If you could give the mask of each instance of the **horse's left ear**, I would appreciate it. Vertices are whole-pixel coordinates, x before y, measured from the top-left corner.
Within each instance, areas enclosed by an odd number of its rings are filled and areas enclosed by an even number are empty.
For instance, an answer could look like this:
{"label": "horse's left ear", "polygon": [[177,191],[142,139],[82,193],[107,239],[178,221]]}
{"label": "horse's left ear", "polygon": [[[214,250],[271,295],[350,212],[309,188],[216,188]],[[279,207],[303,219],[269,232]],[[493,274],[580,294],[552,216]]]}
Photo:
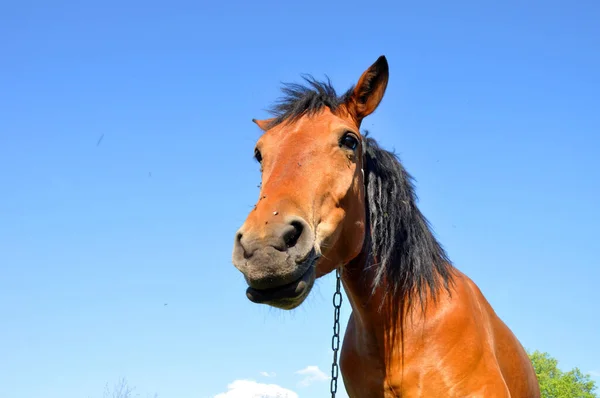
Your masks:
{"label": "horse's left ear", "polygon": [[363,73],[354,89],[354,90],[347,103],[348,110],[354,115],[359,123],[362,119],[375,111],[383,97],[388,84],[389,74],[389,69],[386,57],[382,55]]}
{"label": "horse's left ear", "polygon": [[267,130],[274,119],[275,118],[270,118],[272,119],[265,119],[261,120],[253,119],[252,120],[261,130],[265,131]]}

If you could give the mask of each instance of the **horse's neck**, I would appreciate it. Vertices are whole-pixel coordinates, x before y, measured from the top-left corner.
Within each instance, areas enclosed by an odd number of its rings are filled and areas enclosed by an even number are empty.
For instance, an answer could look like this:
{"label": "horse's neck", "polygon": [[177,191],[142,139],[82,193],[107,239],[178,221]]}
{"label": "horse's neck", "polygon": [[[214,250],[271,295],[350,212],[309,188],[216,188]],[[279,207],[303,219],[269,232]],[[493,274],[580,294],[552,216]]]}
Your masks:
{"label": "horse's neck", "polygon": [[413,300],[412,307],[408,308],[402,304],[387,300],[383,301],[386,293],[386,280],[381,280],[380,285],[373,290],[374,268],[365,268],[365,259],[362,255],[345,266],[342,275],[343,284],[352,308],[351,329],[355,343],[365,350],[381,364],[391,362],[390,352],[397,353],[404,352],[404,344],[410,339],[411,331],[419,330],[420,338],[425,338],[423,327],[426,317],[435,316],[436,308],[429,305],[425,315],[422,311],[419,300]]}
{"label": "horse's neck", "polygon": [[379,351],[383,352],[387,340],[383,337],[388,335],[387,327],[386,314],[389,310],[385,305],[381,306],[382,299],[385,292],[384,288],[378,287],[373,291],[374,269],[365,269],[366,257],[362,254],[344,267],[342,274],[342,282],[352,308],[352,317],[350,321],[353,323],[352,328],[354,334],[360,341],[360,345],[370,351]]}

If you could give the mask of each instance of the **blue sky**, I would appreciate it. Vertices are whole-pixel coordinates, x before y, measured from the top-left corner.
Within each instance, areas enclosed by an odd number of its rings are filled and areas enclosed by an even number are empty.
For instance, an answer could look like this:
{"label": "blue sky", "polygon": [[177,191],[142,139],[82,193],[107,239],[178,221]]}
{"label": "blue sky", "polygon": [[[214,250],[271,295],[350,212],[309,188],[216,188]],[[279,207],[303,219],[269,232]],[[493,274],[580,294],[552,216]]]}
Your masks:
{"label": "blue sky", "polygon": [[[105,383],[114,384],[123,376],[141,393],[180,398],[211,398],[228,391],[228,385],[275,384],[304,397],[327,396],[328,383],[317,370],[330,374],[333,277],[322,278],[303,307],[289,313],[249,303],[241,274],[231,265],[232,238],[256,199],[259,170],[251,155],[260,130],[249,120],[268,116],[264,109],[278,97],[281,81],[299,81],[301,74],[328,75],[339,90],[347,89],[378,56],[385,53],[390,64],[390,83],[381,107],[363,123],[384,147],[396,149],[407,169],[416,177],[420,205],[455,264],[478,284],[492,305],[526,347],[550,352],[565,369],[577,366],[600,377],[598,224],[600,195],[600,74],[600,7],[597,2],[535,1],[488,5],[478,2],[371,3],[367,2],[117,2],[31,1],[0,4],[0,317],[0,396],[4,398],[60,398],[101,397]],[[350,311],[346,301],[342,311],[344,326]],[[234,387],[225,397],[237,397]]]}

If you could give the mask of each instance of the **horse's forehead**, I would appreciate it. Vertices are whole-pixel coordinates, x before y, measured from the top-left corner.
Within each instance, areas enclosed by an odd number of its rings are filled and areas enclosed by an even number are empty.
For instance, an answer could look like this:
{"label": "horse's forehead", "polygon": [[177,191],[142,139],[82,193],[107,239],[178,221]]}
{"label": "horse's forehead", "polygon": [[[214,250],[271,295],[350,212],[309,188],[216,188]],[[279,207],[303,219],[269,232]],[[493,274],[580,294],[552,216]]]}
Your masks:
{"label": "horse's forehead", "polygon": [[314,114],[307,114],[302,116],[296,120],[289,123],[285,122],[275,128],[271,133],[274,137],[276,142],[280,142],[283,140],[287,140],[307,142],[318,142],[320,138],[324,138],[333,132],[344,128],[353,129],[353,127],[350,120],[347,120],[341,116],[332,112],[329,108],[326,108]]}

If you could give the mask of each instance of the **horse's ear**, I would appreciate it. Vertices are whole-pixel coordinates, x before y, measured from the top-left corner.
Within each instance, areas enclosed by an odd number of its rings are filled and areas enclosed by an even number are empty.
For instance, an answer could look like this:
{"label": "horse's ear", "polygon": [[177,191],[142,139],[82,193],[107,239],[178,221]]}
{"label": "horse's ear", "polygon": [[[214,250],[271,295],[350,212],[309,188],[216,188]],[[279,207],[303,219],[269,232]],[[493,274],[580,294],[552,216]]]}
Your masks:
{"label": "horse's ear", "polygon": [[271,119],[265,119],[261,120],[253,119],[252,120],[260,129],[264,131],[268,130],[268,129],[270,125],[274,120],[274,118],[269,118]]}
{"label": "horse's ear", "polygon": [[385,56],[382,55],[363,73],[354,89],[354,90],[347,103],[348,110],[356,117],[359,122],[365,117],[374,112],[383,98],[388,83],[389,73],[388,63]]}

